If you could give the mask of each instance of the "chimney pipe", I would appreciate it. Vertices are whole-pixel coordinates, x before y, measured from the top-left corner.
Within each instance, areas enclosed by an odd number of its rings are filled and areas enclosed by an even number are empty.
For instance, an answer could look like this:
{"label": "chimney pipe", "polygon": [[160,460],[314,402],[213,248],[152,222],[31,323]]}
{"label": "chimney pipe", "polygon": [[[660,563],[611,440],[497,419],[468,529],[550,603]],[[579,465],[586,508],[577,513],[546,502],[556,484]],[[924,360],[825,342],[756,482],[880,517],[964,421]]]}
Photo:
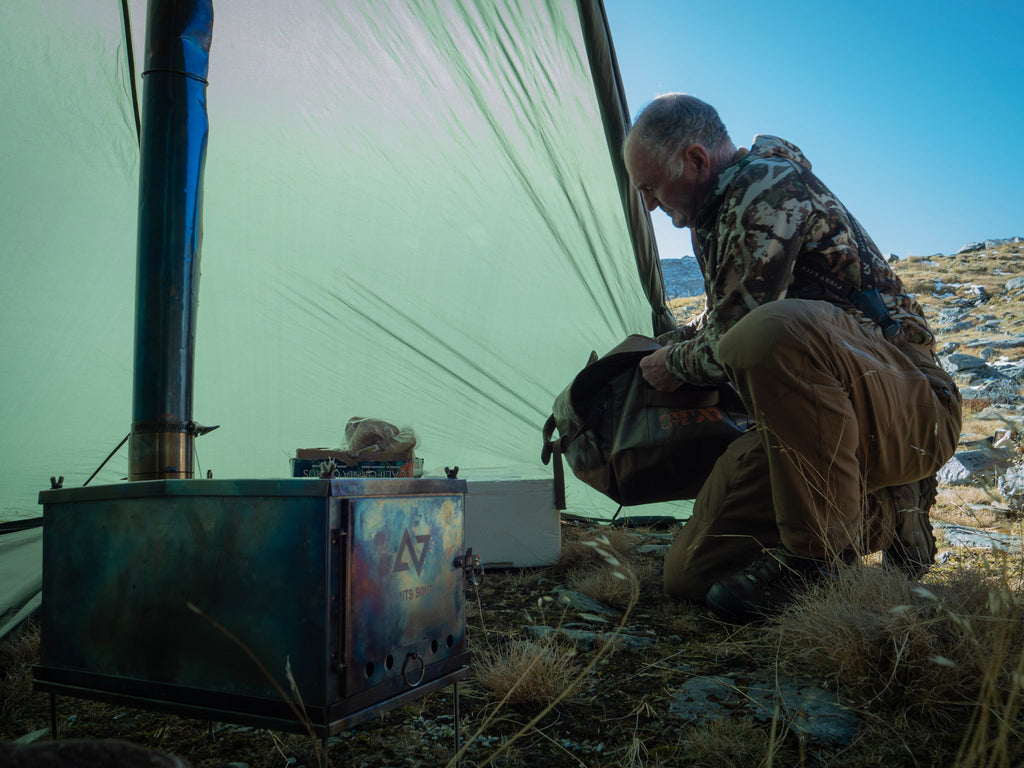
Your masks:
{"label": "chimney pipe", "polygon": [[212,0],[148,0],[144,68],[137,260],[133,404],[129,451],[129,481],[193,477],[193,442],[201,430],[192,419],[194,352],[202,227],[202,181],[208,130],[205,94],[213,20]]}

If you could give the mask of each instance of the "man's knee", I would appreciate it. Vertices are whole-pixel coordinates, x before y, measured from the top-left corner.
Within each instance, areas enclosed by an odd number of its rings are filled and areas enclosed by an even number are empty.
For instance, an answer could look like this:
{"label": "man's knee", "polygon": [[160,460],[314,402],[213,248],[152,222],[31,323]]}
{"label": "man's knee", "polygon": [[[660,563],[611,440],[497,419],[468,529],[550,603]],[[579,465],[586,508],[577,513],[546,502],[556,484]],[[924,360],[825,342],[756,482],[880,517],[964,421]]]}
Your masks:
{"label": "man's knee", "polygon": [[799,300],[780,300],[756,307],[743,317],[721,338],[718,348],[720,358],[727,371],[749,370],[770,361],[775,361],[788,350],[804,348],[813,334],[811,329],[820,328],[822,320],[822,303]]}

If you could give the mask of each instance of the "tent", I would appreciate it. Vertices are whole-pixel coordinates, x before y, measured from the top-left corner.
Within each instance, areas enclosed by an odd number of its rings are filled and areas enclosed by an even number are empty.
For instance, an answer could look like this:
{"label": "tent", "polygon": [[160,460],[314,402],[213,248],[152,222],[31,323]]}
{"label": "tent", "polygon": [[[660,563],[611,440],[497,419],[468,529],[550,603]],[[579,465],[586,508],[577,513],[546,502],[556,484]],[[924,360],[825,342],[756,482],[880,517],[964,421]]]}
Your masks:
{"label": "tent", "polygon": [[[195,367],[195,420],[221,428],[196,440],[197,477],[284,477],[296,448],[340,445],[349,417],[371,416],[414,429],[427,475],[458,464],[461,476],[549,477],[540,460],[540,429],[555,397],[594,350],[604,352],[630,333],[650,333],[671,323],[649,220],[626,183],[618,151],[629,118],[601,0],[298,0],[216,0],[207,94],[210,127],[203,188],[203,235]],[[143,0],[82,0],[61,4],[7,0],[0,11],[0,54],[5,70],[0,141],[5,177],[0,219],[4,242],[0,308],[4,328],[0,522],[39,516],[37,496],[57,476],[67,485],[84,485],[130,429],[139,177],[139,123],[146,10]],[[616,505],[576,483],[569,488],[569,512],[607,518]],[[116,451],[91,483],[117,483],[126,478],[127,450]]]}

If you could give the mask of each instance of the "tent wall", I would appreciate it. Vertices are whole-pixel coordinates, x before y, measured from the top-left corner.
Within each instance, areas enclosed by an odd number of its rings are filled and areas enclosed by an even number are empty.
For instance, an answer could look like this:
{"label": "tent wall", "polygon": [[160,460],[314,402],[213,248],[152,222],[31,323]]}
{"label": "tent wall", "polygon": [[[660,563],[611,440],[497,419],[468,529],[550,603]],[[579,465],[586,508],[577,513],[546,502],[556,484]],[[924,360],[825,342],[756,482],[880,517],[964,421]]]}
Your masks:
{"label": "tent wall", "polygon": [[[210,128],[206,162],[193,417],[221,428],[195,442],[200,473],[224,477],[284,477],[296,447],[340,446],[348,417],[375,416],[415,429],[428,474],[458,464],[462,476],[549,476],[539,460],[540,429],[555,397],[594,349],[603,353],[629,333],[650,333],[652,312],[637,266],[576,2],[539,0],[346,2],[216,0],[207,94]],[[0,519],[37,515],[36,494],[58,473],[69,486],[83,483],[130,427],[139,148],[123,18],[118,0],[83,0],[60,5],[8,0],[0,11],[0,55],[6,68],[0,141],[5,171],[2,258],[3,380]],[[570,512],[607,514],[615,505],[573,486]],[[142,56],[144,2],[129,2],[136,60]],[[93,483],[118,481],[126,475],[127,451],[119,451]]]}

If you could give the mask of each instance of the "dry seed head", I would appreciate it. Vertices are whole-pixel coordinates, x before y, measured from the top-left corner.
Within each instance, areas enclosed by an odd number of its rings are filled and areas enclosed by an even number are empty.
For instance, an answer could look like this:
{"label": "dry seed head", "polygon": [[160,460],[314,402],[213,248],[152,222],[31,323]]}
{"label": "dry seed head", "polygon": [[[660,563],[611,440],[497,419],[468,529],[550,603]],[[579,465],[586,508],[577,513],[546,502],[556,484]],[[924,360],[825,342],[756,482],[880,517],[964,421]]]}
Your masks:
{"label": "dry seed head", "polygon": [[924,599],[932,600],[933,601],[937,601],[938,599],[936,595],[925,587],[916,587],[913,591],[916,595]]}
{"label": "dry seed head", "polygon": [[970,632],[972,629],[970,621],[966,618],[958,614],[952,612],[948,612],[951,621],[966,631]]}

